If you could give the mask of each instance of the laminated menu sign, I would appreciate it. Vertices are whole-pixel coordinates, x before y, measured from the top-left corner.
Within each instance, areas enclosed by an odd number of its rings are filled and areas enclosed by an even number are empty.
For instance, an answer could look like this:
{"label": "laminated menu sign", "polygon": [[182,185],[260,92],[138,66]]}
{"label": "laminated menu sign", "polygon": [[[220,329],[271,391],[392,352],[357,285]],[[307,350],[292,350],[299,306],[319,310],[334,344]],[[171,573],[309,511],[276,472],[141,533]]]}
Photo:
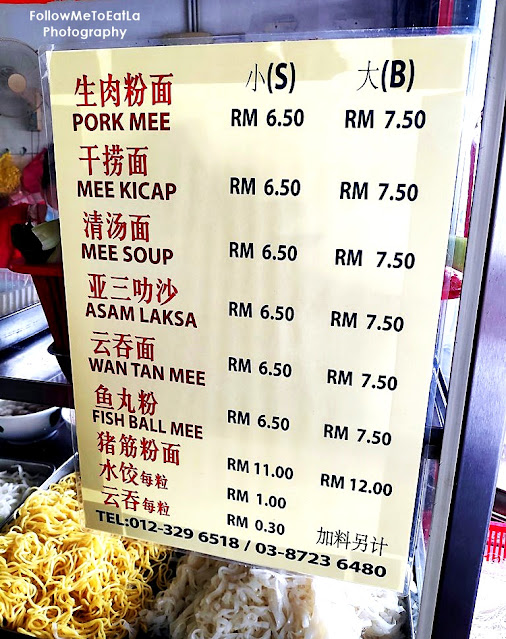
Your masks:
{"label": "laminated menu sign", "polygon": [[471,43],[468,35],[226,44],[53,52],[50,56],[50,85],[84,513],[89,527],[244,562],[397,589],[404,587],[463,117]]}

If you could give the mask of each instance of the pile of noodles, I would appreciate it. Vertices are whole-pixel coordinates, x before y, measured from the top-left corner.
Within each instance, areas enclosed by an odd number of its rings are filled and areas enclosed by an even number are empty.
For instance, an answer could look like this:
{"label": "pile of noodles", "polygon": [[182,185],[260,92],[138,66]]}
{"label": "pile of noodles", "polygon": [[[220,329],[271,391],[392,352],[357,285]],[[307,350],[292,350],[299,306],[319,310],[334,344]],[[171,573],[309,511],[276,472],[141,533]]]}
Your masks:
{"label": "pile of noodles", "polygon": [[142,611],[141,617],[150,637],[169,637],[173,639],[229,639],[234,636],[243,639],[351,639],[389,637],[402,637],[403,610],[396,593],[378,589],[350,586],[333,580],[296,575],[219,561],[190,553],[180,561],[174,579],[165,591],[158,593],[151,609]]}
{"label": "pile of noodles", "polygon": [[33,476],[26,472],[21,465],[15,465],[11,470],[0,471],[0,526],[22,500],[24,496],[31,487],[35,486],[43,481],[43,477]]}
{"label": "pile of noodles", "polygon": [[18,516],[0,538],[0,627],[51,639],[69,638],[114,639],[127,636],[137,624],[139,611],[153,602],[153,592],[149,582],[157,581],[158,587],[167,587],[169,550],[152,545],[102,534],[82,531],[79,521],[79,504],[76,497],[75,475],[71,475],[46,491],[38,491],[29,496],[18,512]]}

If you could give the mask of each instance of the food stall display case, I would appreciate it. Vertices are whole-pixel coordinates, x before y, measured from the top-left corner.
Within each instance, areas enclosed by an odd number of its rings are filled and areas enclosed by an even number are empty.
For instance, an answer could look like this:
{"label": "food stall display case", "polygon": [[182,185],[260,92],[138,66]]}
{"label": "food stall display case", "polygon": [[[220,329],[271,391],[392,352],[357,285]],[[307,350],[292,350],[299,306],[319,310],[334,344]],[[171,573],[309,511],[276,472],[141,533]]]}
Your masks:
{"label": "food stall display case", "polygon": [[[244,43],[287,42],[340,39],[344,30],[348,39],[365,38],[425,36],[437,39],[452,35],[472,35],[472,53],[468,61],[472,83],[465,100],[465,123],[461,129],[451,220],[434,352],[431,384],[427,392],[427,408],[411,533],[406,579],[400,593],[405,610],[402,632],[405,637],[424,639],[469,636],[478,581],[493,503],[506,414],[506,400],[504,396],[506,325],[504,304],[506,235],[503,120],[506,90],[506,4],[492,2],[382,0],[378,2],[350,1],[304,3],[293,0],[226,3],[222,0],[182,0],[166,8],[167,15],[174,11],[174,21],[168,19],[160,34],[151,33],[147,42],[140,34],[126,46],[207,44],[212,47]],[[47,331],[0,351],[0,398],[73,408],[79,392],[61,370],[69,363],[47,352],[55,338]],[[79,456],[74,454],[73,427],[59,424],[54,437],[22,445],[0,440],[1,457],[28,463],[44,462],[67,469],[79,465]],[[54,51],[93,48],[93,42],[85,47],[75,42],[60,42],[50,49]],[[50,97],[45,95],[45,108],[50,121]],[[45,58],[41,62],[42,74],[48,73]],[[0,628],[0,637],[12,634]]]}

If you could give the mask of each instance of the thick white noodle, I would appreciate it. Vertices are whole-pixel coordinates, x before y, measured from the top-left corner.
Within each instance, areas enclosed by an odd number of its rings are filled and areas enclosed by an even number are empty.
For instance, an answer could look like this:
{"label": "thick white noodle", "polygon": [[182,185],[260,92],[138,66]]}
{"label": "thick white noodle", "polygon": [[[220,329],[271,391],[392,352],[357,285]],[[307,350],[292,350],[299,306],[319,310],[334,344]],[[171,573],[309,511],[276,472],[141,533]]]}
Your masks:
{"label": "thick white noodle", "polygon": [[152,609],[142,611],[141,616],[151,636],[175,639],[229,639],[233,637],[244,639],[370,639],[401,637],[402,611],[397,595],[392,592],[368,588],[348,586],[334,580],[294,575],[215,560],[191,553],[181,560],[174,579],[167,590],[158,594]]}

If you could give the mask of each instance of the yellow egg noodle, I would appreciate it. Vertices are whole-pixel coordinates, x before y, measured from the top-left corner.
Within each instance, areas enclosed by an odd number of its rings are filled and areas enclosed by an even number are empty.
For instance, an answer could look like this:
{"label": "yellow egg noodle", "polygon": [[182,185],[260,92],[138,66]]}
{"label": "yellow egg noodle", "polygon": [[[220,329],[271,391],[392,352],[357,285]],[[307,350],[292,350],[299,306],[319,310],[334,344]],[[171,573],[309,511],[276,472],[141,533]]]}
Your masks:
{"label": "yellow egg noodle", "polygon": [[46,491],[38,491],[29,496],[18,512],[17,518],[0,537],[0,627],[49,639],[119,639],[128,635],[131,627],[136,625],[140,610],[150,606],[154,594],[149,583],[156,579],[158,588],[166,588],[169,581],[169,549],[137,541],[82,530],[80,524],[75,475],[70,475]]}

